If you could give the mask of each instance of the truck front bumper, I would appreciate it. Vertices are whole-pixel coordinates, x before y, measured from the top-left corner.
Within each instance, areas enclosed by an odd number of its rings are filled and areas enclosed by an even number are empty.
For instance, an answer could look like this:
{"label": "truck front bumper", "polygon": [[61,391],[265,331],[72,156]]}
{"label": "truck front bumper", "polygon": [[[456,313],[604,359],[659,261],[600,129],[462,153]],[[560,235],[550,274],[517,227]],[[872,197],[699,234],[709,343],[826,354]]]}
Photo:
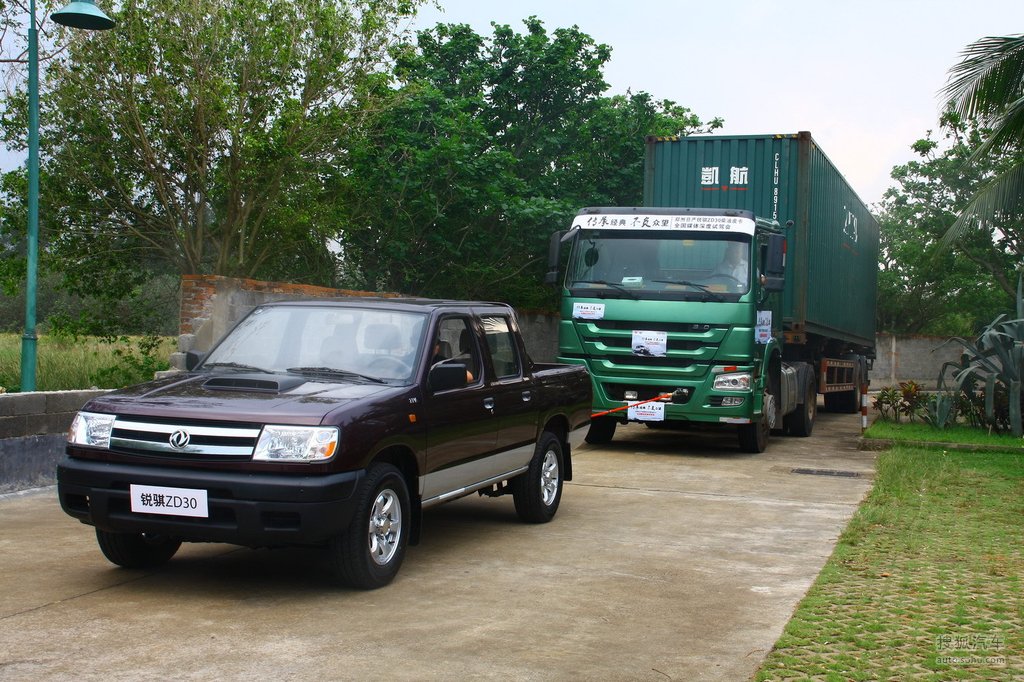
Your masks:
{"label": "truck front bumper", "polygon": [[[253,547],[321,544],[345,528],[355,513],[355,490],[365,474],[363,470],[322,475],[291,475],[204,471],[90,461],[65,456],[57,467],[58,495],[61,506],[67,514],[85,523],[107,531],[156,533],[196,542],[222,542]],[[209,517],[197,518],[132,512],[129,488],[130,484],[206,490]]]}

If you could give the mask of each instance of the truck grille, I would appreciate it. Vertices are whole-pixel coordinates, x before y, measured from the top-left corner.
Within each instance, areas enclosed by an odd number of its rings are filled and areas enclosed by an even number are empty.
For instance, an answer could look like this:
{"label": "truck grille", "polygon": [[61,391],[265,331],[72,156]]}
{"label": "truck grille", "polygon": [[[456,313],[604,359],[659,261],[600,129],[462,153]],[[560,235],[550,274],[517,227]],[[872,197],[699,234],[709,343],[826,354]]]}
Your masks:
{"label": "truck grille", "polygon": [[[651,400],[661,395],[672,394],[680,387],[676,386],[661,386],[657,387],[628,385],[610,382],[604,382],[602,386],[609,399],[617,401],[627,401],[624,394],[626,390],[634,390],[638,393],[636,400],[641,401]],[[669,401],[673,404],[683,404],[688,403],[693,391],[688,390]]]}
{"label": "truck grille", "polygon": [[244,425],[197,421],[171,421],[142,418],[118,417],[114,424],[110,441],[110,448],[117,451],[141,454],[155,454],[182,457],[214,457],[247,458],[251,456],[261,431],[260,425]]}

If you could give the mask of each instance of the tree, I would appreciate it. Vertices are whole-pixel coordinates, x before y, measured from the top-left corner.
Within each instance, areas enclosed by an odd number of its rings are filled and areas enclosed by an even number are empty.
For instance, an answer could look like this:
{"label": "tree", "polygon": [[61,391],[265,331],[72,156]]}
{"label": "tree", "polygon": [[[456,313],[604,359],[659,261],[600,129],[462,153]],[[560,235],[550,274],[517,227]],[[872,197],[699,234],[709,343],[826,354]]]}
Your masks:
{"label": "tree", "polygon": [[[1010,153],[1024,148],[1024,34],[1002,37],[985,37],[971,44],[963,52],[963,60],[951,69],[949,82],[945,90],[948,102],[964,120],[976,119],[991,130],[986,140],[977,149],[969,161],[976,162],[988,156]],[[982,185],[947,233],[945,239],[947,244],[959,239],[972,224],[983,224],[989,231],[996,232],[1013,223],[1019,225],[1024,214],[1024,163],[1019,158],[1017,163],[1003,168]]]}
{"label": "tree", "polygon": [[498,25],[488,40],[464,25],[439,25],[396,49],[395,83],[376,82],[373,97],[389,96],[390,104],[366,121],[349,152],[350,172],[337,180],[346,216],[342,238],[351,286],[427,295],[508,300],[520,306],[550,306],[551,293],[540,285],[550,232],[564,226],[582,205],[635,204],[641,203],[644,136],[703,130],[699,118],[673,102],[656,102],[646,93],[606,98],[602,70],[611,52],[575,27],[547,33],[539,19],[529,18],[522,34]]}
{"label": "tree", "polygon": [[897,184],[886,192],[881,205],[881,244],[878,311],[878,328],[895,333],[922,333],[969,336],[1010,305],[1017,286],[1013,271],[1024,261],[1024,225],[995,235],[979,225],[968,226],[952,251],[940,248],[941,239],[985,179],[1016,160],[1014,155],[991,156],[975,164],[965,163],[983,143],[986,131],[975,123],[964,120],[950,110],[941,119],[942,140],[935,140],[931,132],[912,146],[919,159],[893,169],[892,176]]}
{"label": "tree", "polygon": [[201,272],[237,276],[279,275],[296,280],[329,283],[335,267],[325,239],[333,229],[330,208],[323,205],[323,178],[343,161],[337,142],[348,134],[358,115],[350,107],[354,90],[385,64],[398,19],[411,13],[421,0],[187,0],[171,3],[148,0],[127,0],[114,15],[119,29],[100,35],[65,34],[59,40],[70,47],[67,58],[54,62],[47,71],[43,113],[43,214],[47,248],[81,289],[116,285],[141,265],[181,273]]}

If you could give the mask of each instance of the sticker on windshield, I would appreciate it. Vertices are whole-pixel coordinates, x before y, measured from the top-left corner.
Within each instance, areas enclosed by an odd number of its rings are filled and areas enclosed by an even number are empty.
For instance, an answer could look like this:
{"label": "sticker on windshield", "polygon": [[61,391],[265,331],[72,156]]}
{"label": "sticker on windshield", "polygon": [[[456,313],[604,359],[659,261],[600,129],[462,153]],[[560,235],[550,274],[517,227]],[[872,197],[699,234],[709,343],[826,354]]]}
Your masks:
{"label": "sticker on windshield", "polygon": [[667,354],[667,332],[633,330],[631,346],[633,355],[652,357],[665,357]]}
{"label": "sticker on windshield", "polygon": [[605,304],[601,303],[586,303],[574,302],[572,316],[575,319],[596,320],[600,320],[604,318],[605,310]]}

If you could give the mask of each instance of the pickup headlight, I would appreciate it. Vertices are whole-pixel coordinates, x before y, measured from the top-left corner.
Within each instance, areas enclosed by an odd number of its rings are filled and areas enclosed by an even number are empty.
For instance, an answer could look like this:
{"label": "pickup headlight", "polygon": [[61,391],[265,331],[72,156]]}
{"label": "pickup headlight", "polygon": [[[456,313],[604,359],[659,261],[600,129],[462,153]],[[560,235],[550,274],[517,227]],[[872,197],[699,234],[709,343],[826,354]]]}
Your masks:
{"label": "pickup headlight", "polygon": [[254,451],[253,460],[275,462],[297,462],[320,463],[330,460],[337,450],[339,435],[338,429],[334,427],[306,427],[275,425],[266,425],[263,429]]}
{"label": "pickup headlight", "polygon": [[78,412],[68,430],[67,439],[68,443],[76,445],[84,445],[104,448],[108,448],[112,429],[116,417],[112,415],[84,412]]}
{"label": "pickup headlight", "polygon": [[734,373],[722,374],[715,377],[713,385],[713,390],[728,391],[749,391],[751,387],[751,372]]}

